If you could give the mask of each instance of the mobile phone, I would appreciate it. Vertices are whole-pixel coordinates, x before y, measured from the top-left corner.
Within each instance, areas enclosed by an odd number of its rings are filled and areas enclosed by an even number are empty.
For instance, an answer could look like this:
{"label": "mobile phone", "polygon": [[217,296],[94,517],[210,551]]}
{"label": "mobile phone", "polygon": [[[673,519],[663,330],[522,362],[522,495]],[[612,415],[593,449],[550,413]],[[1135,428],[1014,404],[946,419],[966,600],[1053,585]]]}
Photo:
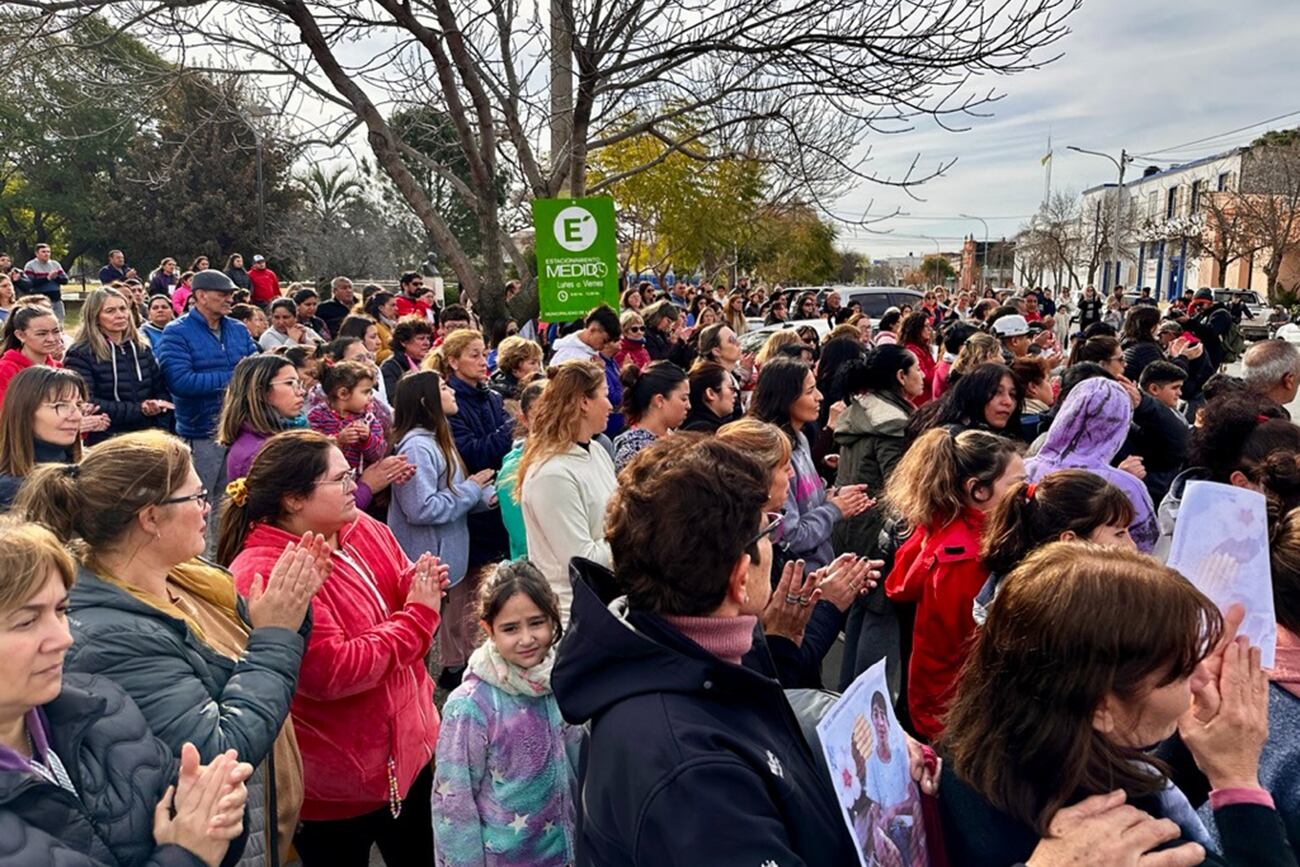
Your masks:
{"label": "mobile phone", "polygon": [[1187,331],[1183,331],[1181,335],[1189,344],[1194,345],[1199,343],[1199,339],[1193,334]]}

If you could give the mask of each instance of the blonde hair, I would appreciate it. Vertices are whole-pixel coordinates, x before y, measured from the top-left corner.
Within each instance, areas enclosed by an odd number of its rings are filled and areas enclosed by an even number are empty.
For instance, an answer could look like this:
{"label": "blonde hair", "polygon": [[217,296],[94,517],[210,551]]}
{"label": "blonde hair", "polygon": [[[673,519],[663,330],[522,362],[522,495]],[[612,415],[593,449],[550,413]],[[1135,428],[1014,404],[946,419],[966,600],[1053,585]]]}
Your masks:
{"label": "blonde hair", "polygon": [[148,348],[135,323],[135,317],[131,315],[134,304],[119,290],[110,286],[92,289],[84,298],[81,324],[74,338],[73,344],[87,344],[97,360],[106,361],[112,357],[112,348],[108,339],[99,325],[98,318],[105,304],[112,298],[123,301],[127,306],[128,318],[123,342],[135,344],[138,349]]}
{"label": "blonde hair", "polygon": [[847,337],[856,340],[861,340],[861,335],[860,330],[855,323],[846,322],[838,325],[829,332],[824,339],[824,343],[828,343],[832,340],[842,337]]}
{"label": "blonde hair", "polygon": [[750,417],[746,417],[721,426],[716,433],[717,438],[751,456],[771,472],[790,461],[792,452],[789,438],[775,425]]}
{"label": "blonde hair", "polygon": [[478,330],[466,328],[458,328],[445,335],[440,346],[430,351],[420,365],[423,370],[433,370],[446,379],[452,372],[447,360],[462,355],[475,340],[482,341],[486,344],[482,333]]}
{"label": "blonde hair", "polygon": [[521,493],[528,469],[566,451],[578,440],[582,417],[582,399],[594,397],[606,382],[604,369],[593,361],[575,359],[564,362],[550,372],[546,387],[530,413],[528,437],[514,477]]}
{"label": "blonde hair", "polygon": [[504,339],[497,348],[497,368],[512,374],[519,365],[529,360],[535,360],[540,363],[542,359],[542,350],[540,345],[533,341],[517,335],[513,335]]}
{"label": "blonde hair", "polygon": [[803,342],[794,329],[782,329],[771,334],[756,355],[755,361],[760,366],[769,360],[778,356],[782,347]]}
{"label": "blonde hair", "polygon": [[160,503],[186,482],[192,465],[190,451],[183,441],[156,429],[115,436],[89,449],[79,465],[39,464],[30,474],[15,503],[14,512],[48,527],[67,544],[78,543],[80,557],[90,564],[98,553],[111,547],[123,538],[140,510]]}
{"label": "blonde hair", "polygon": [[1005,471],[1017,448],[1012,441],[994,434],[972,430],[955,433],[948,426],[928,430],[914,442],[896,466],[886,485],[885,496],[888,505],[913,527],[938,528],[950,523],[970,504],[965,484],[973,478],[978,483],[977,491],[990,488]]}
{"label": "blonde hair", "polygon": [[982,364],[992,361],[1000,362],[1002,358],[1000,342],[993,336],[983,332],[978,332],[970,336],[963,345],[951,368],[953,372],[960,374],[969,373]]}
{"label": "blonde hair", "polygon": [[624,311],[620,317],[620,328],[624,330],[633,325],[644,325],[644,319],[638,311],[630,309]]}
{"label": "blonde hair", "polygon": [[14,516],[0,516],[0,535],[5,541],[0,547],[0,613],[8,612],[26,603],[41,590],[49,577],[51,569],[57,569],[65,589],[70,589],[74,581],[76,564],[51,531],[39,524],[23,521]]}

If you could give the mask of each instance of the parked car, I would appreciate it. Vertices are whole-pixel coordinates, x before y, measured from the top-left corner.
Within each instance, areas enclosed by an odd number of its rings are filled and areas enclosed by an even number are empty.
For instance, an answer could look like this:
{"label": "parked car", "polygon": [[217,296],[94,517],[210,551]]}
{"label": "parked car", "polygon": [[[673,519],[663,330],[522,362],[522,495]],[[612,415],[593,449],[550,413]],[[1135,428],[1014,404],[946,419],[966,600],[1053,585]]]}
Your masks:
{"label": "parked car", "polygon": [[[871,318],[873,330],[878,326],[881,316],[891,307],[911,305],[914,309],[919,306],[924,297],[922,292],[908,287],[837,285],[820,287],[806,286],[783,288],[779,294],[787,300],[787,309],[793,310],[797,298],[808,292],[816,292],[819,308],[829,293],[834,292],[840,296],[841,306],[846,308],[852,302],[858,302],[864,314]],[[779,330],[780,326],[763,326],[763,318],[750,317],[746,320],[751,330],[765,330],[768,335],[774,330]]]}
{"label": "parked car", "polygon": [[742,352],[749,353],[756,353],[763,345],[771,334],[779,331],[808,326],[816,330],[819,342],[824,339],[831,329],[827,320],[823,318],[814,319],[796,320],[784,323],[763,326],[753,331],[748,331],[739,337]]}
{"label": "parked car", "polygon": [[1229,305],[1238,300],[1244,300],[1248,309],[1254,318],[1243,316],[1239,326],[1243,337],[1249,340],[1268,339],[1270,330],[1269,322],[1270,310],[1263,302],[1255,291],[1223,288],[1212,288],[1216,302]]}

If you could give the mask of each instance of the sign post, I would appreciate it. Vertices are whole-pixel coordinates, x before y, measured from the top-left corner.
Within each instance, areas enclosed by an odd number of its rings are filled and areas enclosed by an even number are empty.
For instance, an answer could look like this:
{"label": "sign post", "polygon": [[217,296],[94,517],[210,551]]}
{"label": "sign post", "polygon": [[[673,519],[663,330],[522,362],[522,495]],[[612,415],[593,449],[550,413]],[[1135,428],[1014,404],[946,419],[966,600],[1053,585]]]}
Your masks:
{"label": "sign post", "polygon": [[612,197],[596,197],[580,199],[535,199],[532,203],[538,267],[540,318],[549,321],[562,321],[582,318],[596,306],[605,303],[618,310],[619,284],[614,205]]}

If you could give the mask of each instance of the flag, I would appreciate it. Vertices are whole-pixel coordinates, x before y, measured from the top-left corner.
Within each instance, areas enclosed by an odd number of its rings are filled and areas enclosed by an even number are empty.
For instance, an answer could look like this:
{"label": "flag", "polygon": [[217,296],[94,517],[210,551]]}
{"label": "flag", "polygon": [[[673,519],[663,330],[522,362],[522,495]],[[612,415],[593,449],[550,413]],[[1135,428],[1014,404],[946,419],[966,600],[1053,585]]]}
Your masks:
{"label": "flag", "polygon": [[1052,151],[1050,150],[1040,159],[1040,165],[1045,165],[1051,160],[1052,156]]}

